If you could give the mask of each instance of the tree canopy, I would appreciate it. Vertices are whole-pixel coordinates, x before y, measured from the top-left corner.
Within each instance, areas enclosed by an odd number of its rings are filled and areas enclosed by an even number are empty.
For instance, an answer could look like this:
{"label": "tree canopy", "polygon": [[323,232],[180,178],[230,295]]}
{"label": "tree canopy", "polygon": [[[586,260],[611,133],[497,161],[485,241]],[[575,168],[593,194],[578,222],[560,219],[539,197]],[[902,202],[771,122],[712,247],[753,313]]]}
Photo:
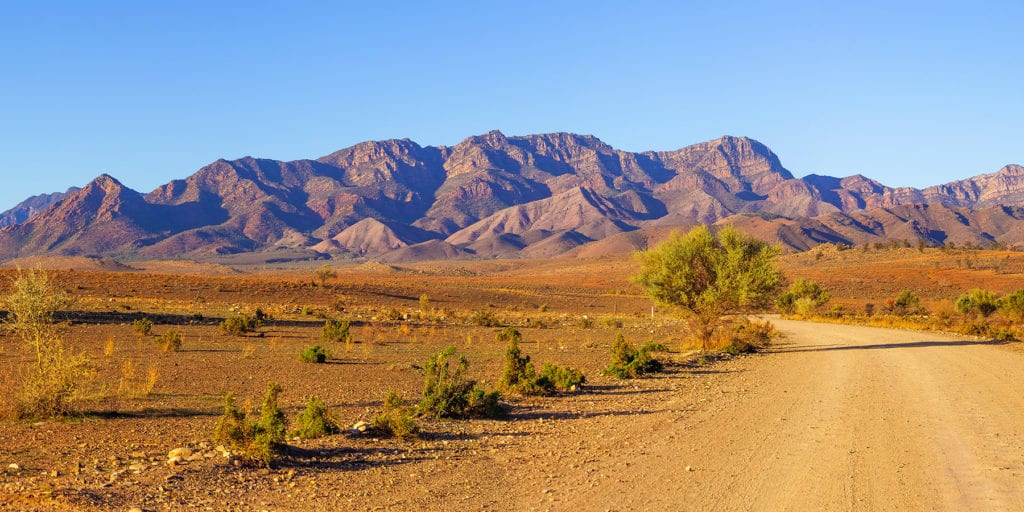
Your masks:
{"label": "tree canopy", "polygon": [[693,227],[685,236],[674,232],[667,241],[639,254],[641,269],[634,279],[658,304],[679,308],[690,321],[705,350],[723,315],[762,308],[772,304],[783,281],[783,275],[775,266],[778,248],[742,233],[729,225],[714,233],[706,225]]}

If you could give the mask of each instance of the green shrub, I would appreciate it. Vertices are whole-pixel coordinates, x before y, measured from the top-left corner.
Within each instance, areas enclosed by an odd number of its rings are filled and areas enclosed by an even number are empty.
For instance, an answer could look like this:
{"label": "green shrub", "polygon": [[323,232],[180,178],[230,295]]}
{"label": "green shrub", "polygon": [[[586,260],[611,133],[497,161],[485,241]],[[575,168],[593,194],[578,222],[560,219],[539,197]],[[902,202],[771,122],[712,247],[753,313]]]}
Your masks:
{"label": "green shrub", "polygon": [[149,335],[151,331],[153,326],[153,322],[145,317],[134,320],[133,325],[133,331],[137,334],[144,336]]}
{"label": "green shrub", "polygon": [[240,336],[245,335],[246,333],[255,331],[263,326],[263,321],[255,317],[251,317],[247,315],[232,315],[222,321],[219,327],[224,334]]}
{"label": "green shrub", "polygon": [[552,363],[547,363],[540,374],[537,374],[529,356],[523,356],[518,344],[521,338],[519,331],[510,327],[500,332],[497,336],[498,341],[509,341],[506,349],[503,373],[499,383],[499,389],[508,392],[524,395],[535,395],[551,393],[557,390],[574,390],[584,379],[582,373],[575,369],[566,367],[560,367]]}
{"label": "green shrub", "polygon": [[821,288],[820,284],[814,281],[800,278],[794,281],[785,293],[781,294],[775,302],[781,312],[788,314],[796,313],[805,316],[809,316],[818,308],[830,300],[830,294]]}
{"label": "green shrub", "polygon": [[925,310],[920,305],[920,298],[912,292],[904,290],[893,299],[887,301],[887,307],[893,314],[900,315],[913,315],[924,314]]}
{"label": "green shrub", "polygon": [[480,326],[489,327],[495,327],[500,325],[499,320],[490,311],[484,310],[475,310],[470,317],[470,323]]}
{"label": "green shrub", "polygon": [[638,349],[628,342],[620,332],[616,338],[611,350],[612,360],[611,365],[604,369],[602,373],[622,378],[636,378],[646,374],[661,371],[663,367],[662,362],[651,356],[651,352],[665,351],[664,345],[654,343],[650,343]]}
{"label": "green shrub", "polygon": [[350,333],[350,321],[346,320],[333,320],[330,319],[326,320],[321,333],[321,339],[326,341],[341,342],[349,343]]}
{"label": "green shrub", "polygon": [[571,391],[577,390],[581,385],[585,383],[585,377],[583,373],[575,368],[559,366],[553,363],[545,363],[540,374],[540,379],[547,382],[556,390]]}
{"label": "green shrub", "polygon": [[501,395],[499,391],[488,391],[475,385],[469,394],[466,410],[466,416],[488,418],[499,418],[503,417],[507,414],[507,410],[503,407],[500,401]]}
{"label": "green shrub", "polygon": [[227,444],[232,451],[240,454],[249,461],[268,466],[272,463],[273,457],[281,451],[284,446],[286,427],[286,417],[278,405],[278,397],[281,391],[281,385],[272,382],[268,384],[266,393],[260,408],[258,421],[253,422],[247,414],[235,407],[234,398],[230,393],[225,395],[225,406],[223,415],[217,424],[214,436],[215,440]]}
{"label": "green shrub", "polygon": [[431,356],[425,366],[425,383],[423,397],[418,406],[420,414],[441,418],[478,417],[495,417],[500,413],[499,392],[488,392],[476,386],[476,381],[467,379],[468,362],[462,355],[455,359],[456,351],[455,347],[448,348]]}
{"label": "green shrub", "polygon": [[1024,322],[1024,289],[1020,289],[1002,298],[999,303],[1000,309],[1008,318],[1017,322]]}
{"label": "green shrub", "polygon": [[328,359],[329,355],[326,349],[319,345],[314,345],[304,349],[300,352],[298,357],[301,362],[310,363],[324,363]]}
{"label": "green shrub", "polygon": [[384,434],[402,438],[413,438],[419,435],[419,426],[416,420],[416,407],[409,406],[400,394],[392,390],[385,396],[383,412],[373,418],[371,425]]}
{"label": "green shrub", "polygon": [[321,400],[311,395],[304,410],[300,412],[295,421],[295,427],[291,434],[292,437],[298,437],[304,439],[310,439],[317,438],[338,433],[340,429],[337,423],[331,416],[325,403]]}
{"label": "green shrub", "polygon": [[1000,302],[999,297],[994,293],[986,290],[978,289],[973,289],[966,294],[960,296],[955,299],[955,305],[958,311],[963,314],[969,314],[974,313],[986,318],[998,309]]}
{"label": "green shrub", "polygon": [[156,339],[156,344],[165,352],[176,352],[180,350],[182,345],[182,338],[180,333],[174,329],[169,329]]}

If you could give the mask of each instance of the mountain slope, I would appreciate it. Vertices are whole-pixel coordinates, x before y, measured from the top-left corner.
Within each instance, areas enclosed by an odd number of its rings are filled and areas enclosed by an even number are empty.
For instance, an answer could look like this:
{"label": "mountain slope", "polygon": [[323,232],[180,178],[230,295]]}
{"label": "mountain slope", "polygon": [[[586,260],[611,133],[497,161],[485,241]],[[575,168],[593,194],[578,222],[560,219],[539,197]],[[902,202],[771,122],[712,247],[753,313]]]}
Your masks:
{"label": "mountain slope", "polygon": [[209,258],[252,251],[277,260],[280,254],[358,256],[392,261],[438,257],[541,257],[596,254],[638,247],[655,235],[701,223],[731,223],[797,250],[823,242],[862,243],[892,239],[923,239],[929,242],[1024,243],[1024,167],[1009,164],[997,172],[925,189],[892,188],[860,175],[843,178],[815,175],[796,179],[767,146],[750,138],[727,136],[672,151],[634,153],[618,150],[590,135],[556,133],[510,137],[495,131],[465,139],[455,146],[425,147],[407,139],[363,142],[316,159],[286,162],[248,157],[212,162],[186,178],[174,180],[143,196],[104,174],[82,190],[32,199],[5,217],[11,225],[0,228],[0,260],[42,254],[117,256],[121,258]]}
{"label": "mountain slope", "polygon": [[67,191],[36,195],[28,198],[7,211],[0,214],[0,228],[25,222],[32,216],[45,210],[50,206],[58,202],[68,195],[81,189],[77,187],[71,187]]}

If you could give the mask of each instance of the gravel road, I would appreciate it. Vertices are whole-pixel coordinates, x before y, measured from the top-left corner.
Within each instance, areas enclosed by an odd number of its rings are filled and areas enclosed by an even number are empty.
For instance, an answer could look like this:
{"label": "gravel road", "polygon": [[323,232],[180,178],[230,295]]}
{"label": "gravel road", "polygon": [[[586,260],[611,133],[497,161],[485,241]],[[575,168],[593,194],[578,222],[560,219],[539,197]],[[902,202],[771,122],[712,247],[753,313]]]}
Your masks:
{"label": "gravel road", "polygon": [[[599,454],[600,474],[612,475],[596,486],[570,494],[565,510],[1024,510],[1024,395],[1016,385],[1024,370],[1024,354],[1017,347],[930,333],[776,320],[777,328],[787,337],[768,354],[724,363],[693,385],[662,395],[662,406],[624,422],[614,419],[593,423],[595,435],[619,422],[621,435],[589,448]],[[533,508],[560,508],[547,506],[535,499]]]}

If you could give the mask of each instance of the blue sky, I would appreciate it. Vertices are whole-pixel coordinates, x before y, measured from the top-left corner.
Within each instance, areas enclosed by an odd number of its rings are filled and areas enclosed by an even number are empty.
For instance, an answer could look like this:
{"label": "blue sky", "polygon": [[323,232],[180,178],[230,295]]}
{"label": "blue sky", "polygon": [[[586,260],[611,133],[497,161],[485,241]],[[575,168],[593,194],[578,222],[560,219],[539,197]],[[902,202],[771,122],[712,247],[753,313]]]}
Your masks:
{"label": "blue sky", "polygon": [[5,186],[0,189],[0,211],[31,195],[83,185],[105,172],[140,192],[191,174],[214,159],[250,156],[283,159],[315,158],[364,140],[407,137],[425,145],[452,145],[471,135],[497,128],[510,135],[563,131],[591,134],[620,149],[633,151],[674,149],[727,134],[749,136],[769,145],[794,174],[866,175],[893,186],[927,186],[997,170],[1006,163],[1024,163],[1024,45],[1019,37],[1024,8],[1021,2],[832,2],[551,1],[503,2],[7,2],[0,6],[0,149]]}

